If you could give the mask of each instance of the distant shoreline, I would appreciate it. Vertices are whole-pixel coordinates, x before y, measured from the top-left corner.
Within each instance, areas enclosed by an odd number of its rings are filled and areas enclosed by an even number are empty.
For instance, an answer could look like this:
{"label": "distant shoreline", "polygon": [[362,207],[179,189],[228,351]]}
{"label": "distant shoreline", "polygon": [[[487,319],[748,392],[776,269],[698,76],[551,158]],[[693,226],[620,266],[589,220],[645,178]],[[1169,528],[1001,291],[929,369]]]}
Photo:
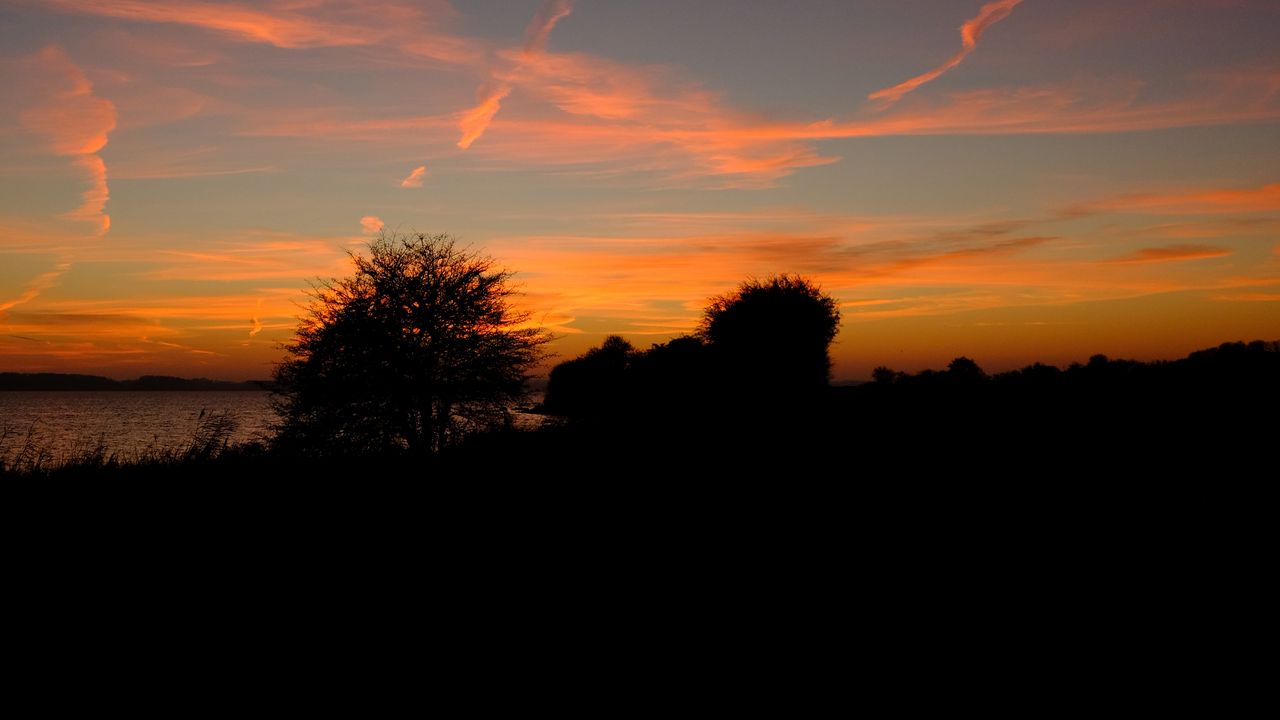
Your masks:
{"label": "distant shoreline", "polygon": [[0,391],[112,391],[119,392],[144,391],[148,392],[165,391],[187,392],[196,391],[269,391],[275,385],[270,381],[247,381],[241,382],[214,380],[205,378],[188,379],[175,377],[150,375],[128,380],[117,380],[100,376],[80,374],[0,372]]}

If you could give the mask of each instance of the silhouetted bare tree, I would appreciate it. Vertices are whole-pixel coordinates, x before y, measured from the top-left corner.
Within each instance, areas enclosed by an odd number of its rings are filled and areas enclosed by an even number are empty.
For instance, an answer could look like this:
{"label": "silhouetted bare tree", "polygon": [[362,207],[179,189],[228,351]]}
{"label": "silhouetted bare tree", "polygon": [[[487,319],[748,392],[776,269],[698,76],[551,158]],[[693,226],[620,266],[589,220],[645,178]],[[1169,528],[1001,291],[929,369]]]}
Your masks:
{"label": "silhouetted bare tree", "polygon": [[528,315],[512,308],[511,272],[496,268],[492,259],[459,248],[448,235],[382,234],[370,244],[368,257],[353,253],[354,276],[321,282],[288,350],[289,358],[277,367],[277,409],[284,420],[279,439],[283,445],[314,454],[361,453],[403,448],[422,453],[435,452],[470,430],[491,428],[510,423],[509,406],[523,395],[528,370],[542,357],[542,345],[550,339],[541,329],[527,326]]}

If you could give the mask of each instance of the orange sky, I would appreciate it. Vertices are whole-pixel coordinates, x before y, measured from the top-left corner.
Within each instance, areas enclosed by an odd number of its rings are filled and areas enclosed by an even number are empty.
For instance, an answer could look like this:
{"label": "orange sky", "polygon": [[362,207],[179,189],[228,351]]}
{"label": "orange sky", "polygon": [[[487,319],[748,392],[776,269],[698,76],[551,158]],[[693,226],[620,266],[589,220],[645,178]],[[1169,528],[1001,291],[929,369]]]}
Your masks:
{"label": "orange sky", "polygon": [[559,336],[553,348],[567,358],[615,332],[643,347],[693,329],[707,299],[750,277],[790,271],[810,276],[841,301],[844,323],[834,351],[837,379],[865,379],[877,364],[912,371],[967,354],[988,369],[1083,360],[1093,353],[1142,358],[1172,357],[1227,340],[1280,337],[1280,4],[1263,0],[1079,0],[928,0],[768,3],[593,0],[376,1],[18,0],[0,4],[0,370],[92,372],[120,378],[155,373],[240,379],[267,377],[292,329],[310,279],[347,274],[347,256],[380,229],[451,233],[517,271],[529,309]]}

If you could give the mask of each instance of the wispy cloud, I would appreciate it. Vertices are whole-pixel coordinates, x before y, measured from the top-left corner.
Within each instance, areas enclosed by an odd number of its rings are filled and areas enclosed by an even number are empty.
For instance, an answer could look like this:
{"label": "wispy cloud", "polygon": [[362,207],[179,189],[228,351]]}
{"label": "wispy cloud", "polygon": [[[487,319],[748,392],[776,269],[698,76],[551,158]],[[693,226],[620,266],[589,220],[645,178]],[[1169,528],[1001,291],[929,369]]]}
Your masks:
{"label": "wispy cloud", "polygon": [[1129,264],[1142,264],[1172,262],[1203,259],[1228,256],[1232,254],[1232,250],[1221,247],[1201,245],[1187,245],[1183,244],[1139,249],[1133,253],[1104,261],[1108,263]]}
{"label": "wispy cloud", "polygon": [[406,177],[400,183],[400,187],[405,188],[415,188],[422,187],[423,183],[423,179],[426,172],[426,166],[418,166]]}
{"label": "wispy cloud", "polygon": [[22,123],[30,131],[47,138],[50,149],[56,155],[75,158],[76,163],[88,173],[91,187],[84,192],[82,205],[66,215],[72,219],[94,223],[100,236],[110,228],[110,219],[104,210],[109,197],[105,164],[97,153],[107,144],[109,133],[116,127],[116,109],[113,102],[93,95],[93,85],[62,48],[50,44],[26,61],[37,97],[21,116]]}
{"label": "wispy cloud", "polygon": [[[290,234],[255,231],[239,237],[210,242],[198,251],[164,247],[147,252],[136,260],[151,267],[142,276],[148,280],[199,280],[203,282],[251,282],[260,289],[267,280],[292,287],[309,277],[338,277],[349,273],[350,263],[346,248],[359,241],[356,235],[339,238],[315,238]],[[368,228],[381,221],[370,216],[371,222],[361,224],[367,234],[371,234]],[[243,318],[243,304],[237,306],[232,317]]]}
{"label": "wispy cloud", "polygon": [[[143,23],[159,22],[204,28],[235,42],[262,43],[289,49],[354,46],[419,56],[438,45],[441,55],[484,74],[474,105],[461,112],[401,117],[360,117],[361,109],[329,106],[261,111],[237,133],[243,136],[342,137],[382,143],[414,143],[419,157],[424,136],[440,150],[456,145],[496,167],[540,165],[670,184],[724,187],[767,187],[801,169],[839,161],[826,140],[900,135],[1098,133],[1280,120],[1280,69],[1272,65],[1196,74],[1168,87],[1149,88],[1141,78],[1077,78],[1064,82],[982,89],[918,99],[886,111],[893,101],[962,61],[981,43],[986,31],[1013,12],[1020,0],[987,1],[960,29],[962,49],[936,70],[872,94],[879,103],[845,118],[786,119],[745,111],[673,67],[637,65],[581,53],[558,53],[547,49],[550,32],[573,10],[568,0],[545,0],[527,26],[521,46],[492,51],[484,42],[443,31],[456,12],[441,0],[407,4],[359,0],[232,2],[124,0],[112,3],[83,0],[51,0],[52,7]],[[504,106],[512,93],[543,106],[536,114]]]}
{"label": "wispy cloud", "polygon": [[839,158],[819,153],[812,144],[822,140],[918,135],[1089,134],[1280,121],[1280,67],[1200,74],[1179,84],[1172,94],[1148,95],[1137,80],[1073,81],[1049,85],[965,91],[883,113],[864,113],[848,120],[780,121],[759,117],[726,105],[720,97],[693,84],[673,81],[666,69],[626,66],[593,56],[548,54],[524,72],[522,92],[549,100],[566,113],[567,117],[511,117],[494,121],[503,134],[485,141],[488,153],[509,162],[562,165],[606,163],[622,167],[632,176],[652,171],[665,182],[711,176],[724,186],[765,187],[801,168],[833,163]]}
{"label": "wispy cloud", "polygon": [[446,27],[456,14],[448,0],[417,0],[413,3],[384,2],[379,0],[262,0],[255,2],[215,2],[193,0],[47,0],[47,6],[64,12],[87,14],[135,22],[180,25],[204,29],[234,41],[267,45],[284,49],[377,46],[391,46],[407,55],[450,64],[475,64],[483,58],[481,45],[473,40],[448,32]]}
{"label": "wispy cloud", "polygon": [[1280,303],[1280,292],[1237,292],[1233,293],[1224,293],[1212,295],[1210,299],[1223,302],[1243,302],[1252,303],[1257,302]]}
{"label": "wispy cloud", "polygon": [[458,127],[463,132],[457,143],[457,147],[464,150],[470,147],[487,129],[501,106],[501,102],[514,88],[509,82],[491,82],[481,85],[477,92],[478,101],[477,105],[461,114],[458,121]]}
{"label": "wispy cloud", "polygon": [[61,47],[50,44],[28,59],[27,69],[38,76],[35,80],[36,99],[22,114],[22,122],[26,128],[47,138],[51,151],[62,156],[88,155],[99,152],[108,142],[108,135],[116,127],[116,108],[111,101],[94,96],[92,84]]}
{"label": "wispy cloud", "polygon": [[526,59],[532,59],[545,51],[550,32],[558,21],[571,14],[572,6],[570,0],[544,0],[537,13],[526,28],[523,54]]}
{"label": "wispy cloud", "polygon": [[[1081,75],[1066,81],[972,90],[920,98],[889,110],[865,108],[848,117],[813,119],[772,117],[738,108],[674,67],[623,63],[591,54],[550,52],[545,45],[548,34],[569,6],[549,2],[529,26],[524,47],[497,51],[474,105],[461,113],[392,117],[337,117],[334,113],[295,111],[290,119],[276,114],[243,134],[297,137],[337,136],[379,143],[413,143],[419,154],[424,136],[446,148],[439,128],[446,127],[459,132],[457,145],[498,167],[547,166],[674,184],[708,184],[719,187],[767,187],[801,169],[837,162],[840,158],[819,142],[841,139],[917,135],[1088,134],[1280,121],[1280,68],[1273,64],[1231,68],[1164,80],[1159,88],[1138,77]],[[961,35],[976,44],[983,31],[1014,7],[991,2]],[[499,111],[517,87],[521,99],[541,105],[539,113]]]}
{"label": "wispy cloud", "polygon": [[1007,17],[1022,0],[998,0],[983,5],[976,16],[965,22],[960,29],[962,44],[962,49],[938,67],[894,86],[871,93],[867,99],[879,101],[881,108],[890,106],[906,94],[935,79],[961,63],[976,47],[984,32],[992,25]]}
{"label": "wispy cloud", "polygon": [[370,235],[378,233],[385,225],[382,219],[376,216],[363,216],[360,221],[363,234]]}
{"label": "wispy cloud", "polygon": [[[319,20],[301,11],[317,6],[314,2],[292,3],[267,2],[254,4],[234,2],[204,2],[188,0],[112,0],[108,3],[97,0],[49,0],[49,4],[64,10],[144,22],[190,25],[220,32],[237,39],[268,44],[283,48],[307,48],[369,44],[382,39],[385,35],[357,22],[351,24]],[[344,3],[352,7],[356,3]]]}
{"label": "wispy cloud", "polygon": [[501,107],[501,102],[515,89],[511,78],[536,61],[544,54],[549,35],[557,22],[572,12],[571,0],[544,0],[525,32],[525,42],[514,68],[505,72],[492,72],[490,78],[477,91],[477,105],[461,114],[457,123],[462,133],[456,147],[465,150],[483,135]]}
{"label": "wispy cloud", "polygon": [[69,263],[59,263],[54,269],[39,275],[27,283],[20,294],[15,298],[8,300],[0,300],[0,313],[34,300],[42,291],[50,286],[71,267]]}
{"label": "wispy cloud", "polygon": [[1080,211],[1138,212],[1168,215],[1187,215],[1233,213],[1252,213],[1280,211],[1280,183],[1273,183],[1255,188],[1233,189],[1199,189],[1174,192],[1131,194],[1110,198],[1079,206]]}
{"label": "wispy cloud", "polygon": [[253,316],[250,319],[250,329],[248,333],[248,337],[253,338],[262,332],[264,328],[264,324],[261,320],[259,316],[261,312],[262,304],[262,298],[258,299]]}
{"label": "wispy cloud", "polygon": [[71,219],[97,224],[97,235],[104,235],[110,228],[110,216],[104,211],[109,198],[109,190],[107,182],[105,162],[96,154],[78,156],[76,162],[86,170],[90,179],[91,186],[82,193],[83,203],[65,216]]}
{"label": "wispy cloud", "polygon": [[1193,240],[1252,237],[1269,239],[1280,235],[1280,218],[1215,216],[1207,218],[1181,222],[1164,222],[1132,228],[1126,224],[1116,227],[1117,234],[1127,234],[1132,237],[1144,237],[1186,241]]}

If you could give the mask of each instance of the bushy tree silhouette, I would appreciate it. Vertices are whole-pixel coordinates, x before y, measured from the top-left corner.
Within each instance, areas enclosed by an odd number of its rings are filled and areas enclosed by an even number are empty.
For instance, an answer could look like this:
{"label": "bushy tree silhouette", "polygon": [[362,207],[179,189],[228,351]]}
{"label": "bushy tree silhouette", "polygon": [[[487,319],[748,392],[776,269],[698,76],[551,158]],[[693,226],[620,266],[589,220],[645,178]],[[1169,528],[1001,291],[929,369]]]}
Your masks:
{"label": "bushy tree silhouette", "polygon": [[625,404],[628,387],[627,373],[631,359],[636,353],[634,347],[622,337],[611,334],[598,347],[590,349],[580,357],[558,364],[550,373],[543,407],[545,411],[554,414],[579,417],[593,416],[610,412]]}
{"label": "bushy tree silhouette", "polygon": [[732,293],[714,298],[705,310],[701,333],[705,337],[731,381],[757,383],[794,390],[826,386],[829,380],[831,365],[829,347],[837,332],[840,316],[836,300],[822,291],[816,284],[800,276],[779,275],[762,280],[755,279],[744,282]]}
{"label": "bushy tree silhouette", "polygon": [[841,317],[835,300],[810,281],[799,276],[781,275],[762,280],[749,280],[730,293],[710,300],[699,332],[639,351],[620,337],[610,336],[599,346],[552,369],[545,406],[548,412],[575,418],[622,418],[631,423],[728,429],[796,421],[820,398],[830,379],[829,349]]}
{"label": "bushy tree silhouette", "polygon": [[509,406],[523,394],[528,370],[542,357],[542,345],[550,338],[540,329],[527,326],[528,315],[512,308],[511,272],[496,268],[494,260],[460,248],[448,235],[382,234],[370,244],[367,256],[352,253],[355,275],[317,284],[309,310],[287,348],[288,358],[276,368],[277,409],[284,420],[278,437],[281,445],[312,454],[358,454],[399,448],[421,453],[434,453],[469,431],[510,423]]}

